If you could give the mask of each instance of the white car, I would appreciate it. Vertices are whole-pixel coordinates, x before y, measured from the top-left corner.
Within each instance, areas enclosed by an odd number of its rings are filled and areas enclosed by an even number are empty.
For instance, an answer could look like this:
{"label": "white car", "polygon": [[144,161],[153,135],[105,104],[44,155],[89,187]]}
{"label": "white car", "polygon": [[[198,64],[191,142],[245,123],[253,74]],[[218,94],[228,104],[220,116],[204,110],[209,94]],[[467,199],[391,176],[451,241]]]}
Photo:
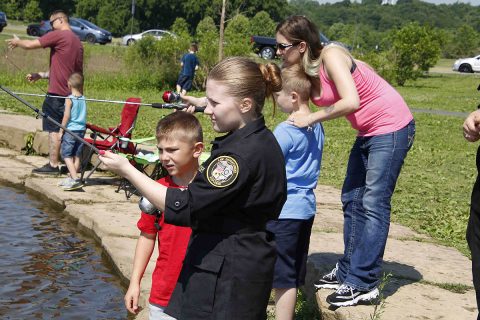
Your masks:
{"label": "white car", "polygon": [[133,44],[137,41],[141,39],[145,36],[149,35],[159,40],[163,37],[167,35],[171,36],[175,36],[174,34],[168,31],[164,30],[156,29],[151,29],[153,30],[148,30],[141,33],[131,35],[131,34],[127,35],[122,38],[122,44],[125,45],[131,45]]}
{"label": "white car", "polygon": [[472,58],[464,58],[456,60],[452,68],[454,70],[452,71],[457,71],[467,73],[480,72],[480,55],[479,55]]}

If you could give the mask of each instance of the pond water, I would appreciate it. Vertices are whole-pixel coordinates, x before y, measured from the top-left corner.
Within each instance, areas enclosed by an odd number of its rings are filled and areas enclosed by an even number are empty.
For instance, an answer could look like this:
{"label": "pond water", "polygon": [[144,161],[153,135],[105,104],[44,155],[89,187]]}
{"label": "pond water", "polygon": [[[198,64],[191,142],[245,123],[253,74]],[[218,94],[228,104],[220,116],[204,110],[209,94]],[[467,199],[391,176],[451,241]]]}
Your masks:
{"label": "pond water", "polygon": [[107,261],[102,255],[101,249],[92,238],[82,235],[65,216],[48,208],[45,204],[18,190],[0,186],[0,319],[125,319],[129,317],[122,301],[125,289]]}

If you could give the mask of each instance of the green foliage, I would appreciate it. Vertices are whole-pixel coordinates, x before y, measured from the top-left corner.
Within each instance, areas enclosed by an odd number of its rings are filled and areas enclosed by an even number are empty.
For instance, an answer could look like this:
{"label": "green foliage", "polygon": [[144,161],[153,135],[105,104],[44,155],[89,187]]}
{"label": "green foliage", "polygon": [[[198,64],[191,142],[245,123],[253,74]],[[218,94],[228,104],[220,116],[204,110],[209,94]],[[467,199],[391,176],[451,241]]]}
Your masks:
{"label": "green foliage", "polygon": [[198,88],[204,88],[208,72],[217,62],[218,58],[218,54],[219,36],[218,31],[212,18],[207,16],[197,25],[196,34],[196,38],[199,43],[199,50],[197,54],[199,58],[200,62],[200,67],[196,74],[194,81]]}
{"label": "green foliage", "polygon": [[178,19],[177,17],[171,27],[171,31],[173,32],[177,35],[183,38],[187,39],[190,37],[189,30],[189,26],[187,22],[184,18],[179,17]]}
{"label": "green foliage", "polygon": [[382,314],[384,313],[386,305],[386,298],[384,294],[384,290],[386,285],[388,284],[392,275],[391,273],[386,274],[384,273],[382,277],[381,281],[378,287],[379,291],[379,295],[377,300],[380,302],[374,306],[374,310],[373,314],[370,314],[370,320],[379,320],[382,318]]}
{"label": "green foliage", "polygon": [[35,133],[31,132],[24,136],[25,145],[23,149],[22,147],[22,151],[23,151],[25,155],[34,155],[35,153],[35,151],[33,145],[34,141]]}
{"label": "green foliage", "polygon": [[355,40],[354,39],[355,32],[354,31],[354,25],[349,25],[339,22],[331,25],[327,33],[330,38],[347,44],[353,44]]}
{"label": "green foliage", "polygon": [[25,7],[23,13],[23,19],[28,22],[35,22],[41,19],[42,18],[42,14],[39,8],[39,1],[35,0],[30,0]]}
{"label": "green foliage", "polygon": [[22,12],[21,8],[22,8],[26,5],[26,1],[7,0],[7,1],[0,5],[0,9],[5,12],[5,13],[9,19],[15,19],[17,20],[22,18]]}
{"label": "green foliage", "polygon": [[[342,41],[328,31],[337,22],[355,29],[353,33],[347,37],[339,35],[343,38],[349,38],[348,44],[355,48],[359,46],[365,51],[372,51],[378,46],[382,50],[391,46],[382,46],[381,39],[386,37],[390,31],[397,30],[415,21],[421,25],[429,25],[433,28],[451,32],[457,29],[459,34],[462,25],[469,25],[476,33],[480,32],[480,7],[458,2],[450,5],[436,5],[418,0],[404,1],[398,1],[395,6],[379,5],[380,1],[375,0],[359,3],[352,3],[348,1],[333,3],[320,4],[316,1],[302,0],[291,0],[290,5],[294,14],[304,14],[315,22],[319,28],[323,32],[333,40]],[[442,45],[442,57],[455,57],[469,55],[465,53],[460,54],[453,50],[457,45],[463,46],[462,41],[457,37],[452,37],[452,42],[448,42]]]}
{"label": "green foliage", "polygon": [[358,58],[368,63],[372,67],[374,68],[377,73],[381,76],[388,82],[391,84],[395,82],[395,75],[396,77],[394,61],[392,57],[392,52],[388,51],[376,52],[371,51],[362,55],[358,55]]}
{"label": "green foliage", "polygon": [[94,23],[96,22],[96,17],[99,10],[102,5],[102,0],[78,0],[76,6],[75,15],[79,17],[81,17]]}
{"label": "green foliage", "polygon": [[476,55],[478,50],[480,34],[470,25],[464,23],[459,29],[455,30],[453,37],[455,39],[453,48],[451,53],[455,56],[459,57],[463,57],[467,56]]}
{"label": "green foliage", "polygon": [[295,307],[295,320],[320,320],[321,318],[318,307],[316,301],[308,300],[306,296],[302,290],[298,290],[297,297],[297,303]]}
{"label": "green foliage", "polygon": [[[125,5],[120,5],[112,3],[106,3],[99,8],[97,16],[94,23],[111,32],[114,36],[118,36],[123,35],[127,32],[129,26],[128,23],[131,15],[129,7]],[[115,12],[115,14],[111,13]]]}
{"label": "green foliage", "polygon": [[248,18],[243,15],[239,14],[232,18],[228,24],[225,29],[225,49],[224,47],[225,56],[238,56],[245,55],[251,52],[250,35],[250,24]]}
{"label": "green foliage", "polygon": [[128,47],[125,58],[125,62],[131,74],[131,80],[133,86],[138,87],[142,86],[153,88],[174,88],[178,73],[180,69],[179,62],[180,58],[187,50],[189,45],[190,39],[186,39],[181,37],[165,36],[160,41],[151,36],[147,36],[137,41],[135,45]]}
{"label": "green foliage", "polygon": [[266,36],[273,37],[275,36],[275,32],[277,24],[273,21],[268,13],[264,11],[259,11],[250,21],[250,35]]}
{"label": "green foliage", "polygon": [[408,79],[415,80],[436,63],[440,57],[440,46],[438,38],[433,30],[425,26],[421,26],[417,23],[410,23],[399,30],[392,33],[392,46],[391,50],[394,54],[395,72],[395,79],[398,85],[403,86]]}

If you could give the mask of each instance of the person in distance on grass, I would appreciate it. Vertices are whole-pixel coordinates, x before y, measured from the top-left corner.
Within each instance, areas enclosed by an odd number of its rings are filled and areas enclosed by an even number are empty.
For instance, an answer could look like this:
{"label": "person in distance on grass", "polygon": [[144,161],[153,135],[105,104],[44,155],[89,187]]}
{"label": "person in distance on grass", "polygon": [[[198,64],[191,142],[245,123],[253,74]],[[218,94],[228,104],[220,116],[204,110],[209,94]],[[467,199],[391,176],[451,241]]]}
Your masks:
{"label": "person in distance on grass", "polygon": [[[149,298],[150,320],[174,319],[163,312],[169,301],[178,279],[191,233],[191,228],[172,225],[164,222],[163,216],[149,214],[142,212],[137,225],[141,232],[136,247],[132,274],[129,287],[125,297],[125,304],[128,310],[133,313],[138,313],[138,301],[140,293],[140,283],[155,246],[156,237],[158,240],[158,247],[159,253],[152,277],[152,285]],[[203,135],[201,125],[195,116],[186,112],[174,112],[161,119],[157,124],[156,133],[160,160],[163,167],[169,174],[156,182],[168,187],[185,189],[197,174],[199,166],[199,158],[203,150]]]}
{"label": "person in distance on grass", "polygon": [[[41,37],[33,40],[22,40],[15,36],[15,37],[6,41],[10,50],[18,47],[26,49],[50,48],[50,66],[49,71],[45,72],[31,73],[27,75],[27,81],[34,82],[40,79],[49,79],[48,93],[42,106],[42,111],[58,122],[62,122],[65,105],[65,99],[51,96],[67,96],[71,93],[68,87],[68,77],[73,73],[77,72],[83,74],[83,47],[78,37],[72,31],[69,24],[69,18],[62,10],[56,10],[50,16],[50,23],[52,30]],[[59,162],[60,146],[59,128],[45,118],[42,119],[43,131],[49,132],[49,162],[42,167],[35,169],[31,172],[43,174],[60,174]]]}
{"label": "person in distance on grass", "polygon": [[[65,108],[62,125],[80,137],[84,137],[86,129],[87,106],[83,92],[84,79],[81,73],[73,73],[68,80],[68,86],[71,90],[71,93],[65,101]],[[61,140],[61,154],[67,167],[69,174],[69,176],[59,184],[66,191],[78,189],[82,187],[82,183],[77,177],[77,173],[80,167],[81,156],[83,147],[82,143],[74,139],[72,135],[63,132],[63,129],[60,129],[59,133]]]}
{"label": "person in distance on grass", "polygon": [[376,299],[379,294],[378,287],[382,273],[382,262],[390,224],[391,200],[398,177],[408,152],[413,144],[415,132],[415,121],[406,103],[397,91],[364,62],[354,59],[350,53],[344,46],[333,43],[323,47],[320,42],[318,28],[304,16],[291,16],[279,24],[276,31],[277,53],[281,58],[284,66],[300,64],[312,83],[310,98],[313,103],[322,108],[310,114],[293,114],[288,118],[294,126],[305,127],[321,122],[345,116],[354,129],[358,130],[357,138],[351,150],[341,197],[344,214],[344,254],[330,273],[326,274],[314,284],[318,288],[336,288],[336,291],[327,297],[327,302],[335,306],[343,306],[354,305],[361,301],[370,301]]}
{"label": "person in distance on grass", "polygon": [[[320,172],[324,138],[324,132],[321,123],[317,123],[307,128],[299,128],[292,125],[288,120],[279,124],[273,132],[279,143],[285,158],[287,182],[287,200],[284,205],[278,220],[270,221],[267,225],[267,230],[271,231],[275,236],[277,252],[273,285],[275,296],[275,316],[277,320],[293,320],[295,315],[295,308],[298,288],[305,284],[306,267],[311,231],[316,210],[316,201],[314,192]],[[282,90],[274,94],[276,102],[282,111],[291,115],[298,114],[310,114],[309,101],[311,83],[299,65],[294,65],[282,70]]]}
{"label": "person in distance on grass", "polygon": [[[476,158],[476,164],[478,173],[476,181],[474,185],[471,197],[470,215],[467,228],[466,237],[472,256],[472,265],[473,281],[476,293],[477,307],[480,311],[480,146],[478,147]],[[466,119],[463,125],[464,137],[468,142],[475,142],[480,140],[480,109],[471,113]],[[480,320],[480,312],[477,318],[477,320]]]}
{"label": "person in distance on grass", "polygon": [[192,87],[192,83],[195,75],[195,71],[198,70],[199,65],[199,61],[196,55],[197,50],[198,52],[198,47],[197,43],[192,42],[190,46],[189,52],[183,55],[181,59],[181,71],[178,78],[176,86],[177,93],[182,95],[186,95],[188,91],[190,91]]}
{"label": "person in distance on grass", "polygon": [[204,113],[210,117],[214,131],[226,134],[214,140],[210,157],[201,165],[195,178],[185,190],[166,187],[156,183],[131,166],[127,159],[107,151],[100,159],[108,168],[126,178],[158,209],[164,211],[165,222],[181,226],[192,226],[192,235],[179,279],[165,312],[178,319],[264,319],[271,291],[276,253],[273,235],[266,230],[266,222],[277,218],[286,199],[286,184],[285,161],[280,147],[271,131],[267,129],[262,112],[266,97],[281,90],[280,68],[275,64],[260,64],[243,57],[229,57],[218,63],[207,76],[206,98],[200,99],[198,106],[206,106]]}

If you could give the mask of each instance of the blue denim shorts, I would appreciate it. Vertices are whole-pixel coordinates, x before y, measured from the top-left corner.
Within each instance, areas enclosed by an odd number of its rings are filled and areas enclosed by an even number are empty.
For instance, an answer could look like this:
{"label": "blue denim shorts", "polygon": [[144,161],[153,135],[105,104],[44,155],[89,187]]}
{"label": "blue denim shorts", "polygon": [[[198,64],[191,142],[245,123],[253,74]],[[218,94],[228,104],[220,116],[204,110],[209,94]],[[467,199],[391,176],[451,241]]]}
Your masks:
{"label": "blue denim shorts", "polygon": [[177,84],[184,90],[189,92],[192,87],[193,76],[182,75],[180,75],[178,79]]}
{"label": "blue denim shorts", "polygon": [[[75,139],[73,136],[66,132],[63,133],[61,144],[61,152],[62,158],[67,158],[80,157],[82,152],[83,144]],[[71,131],[82,138],[83,138],[85,134],[84,130],[80,131]]]}
{"label": "blue denim shorts", "polygon": [[310,238],[314,217],[307,220],[293,219],[281,219],[267,222],[267,230],[274,233],[277,252],[277,259],[275,264],[273,288],[297,288],[305,284],[306,267]]}

